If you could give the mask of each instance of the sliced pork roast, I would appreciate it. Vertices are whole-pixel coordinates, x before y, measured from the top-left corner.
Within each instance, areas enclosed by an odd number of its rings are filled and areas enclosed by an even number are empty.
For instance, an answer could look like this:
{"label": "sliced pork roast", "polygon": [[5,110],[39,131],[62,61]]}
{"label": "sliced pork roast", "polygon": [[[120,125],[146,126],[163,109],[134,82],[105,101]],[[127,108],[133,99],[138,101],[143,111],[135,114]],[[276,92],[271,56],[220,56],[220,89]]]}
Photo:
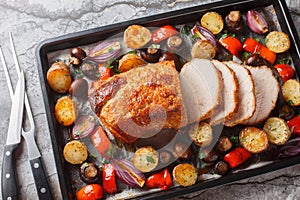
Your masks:
{"label": "sliced pork roast", "polygon": [[212,61],[215,67],[221,72],[222,76],[223,85],[224,89],[222,91],[223,100],[221,105],[217,107],[217,108],[212,117],[210,121],[211,124],[214,125],[221,123],[224,123],[225,118],[230,118],[233,114],[237,112],[238,108],[238,80],[233,70],[228,67],[223,63],[217,60]]}
{"label": "sliced pork roast", "polygon": [[226,119],[224,124],[227,126],[231,127],[241,123],[250,118],[253,114],[256,108],[256,104],[255,91],[253,79],[251,74],[249,70],[243,67],[243,66],[232,61],[227,61],[229,62],[224,62],[228,67],[234,71],[236,76],[238,80],[238,111],[231,116]]}
{"label": "sliced pork roast", "polygon": [[179,80],[178,73],[173,67],[158,65],[160,64],[149,64],[146,66],[134,68],[128,71],[111,77],[103,82],[101,80],[94,82],[89,90],[89,100],[91,108],[96,114],[105,127],[118,139],[125,143],[134,143],[139,137],[148,138],[158,133],[164,128],[171,128],[176,130],[187,125],[187,116],[182,97]]}
{"label": "sliced pork roast", "polygon": [[185,105],[187,110],[188,119],[189,123],[198,122],[211,117],[214,110],[220,103],[221,99],[222,83],[221,74],[215,67],[210,60],[194,58],[188,63],[183,66],[179,75],[181,87]]}
{"label": "sliced pork roast", "polygon": [[243,122],[243,124],[248,125],[255,125],[261,123],[266,119],[267,119],[271,112],[274,108],[275,107],[278,96],[280,89],[280,88],[279,84],[277,80],[274,76],[272,71],[269,67],[265,66],[256,67],[246,66],[245,67],[251,72],[254,82],[255,89],[256,105],[256,109],[253,115],[248,119]]}

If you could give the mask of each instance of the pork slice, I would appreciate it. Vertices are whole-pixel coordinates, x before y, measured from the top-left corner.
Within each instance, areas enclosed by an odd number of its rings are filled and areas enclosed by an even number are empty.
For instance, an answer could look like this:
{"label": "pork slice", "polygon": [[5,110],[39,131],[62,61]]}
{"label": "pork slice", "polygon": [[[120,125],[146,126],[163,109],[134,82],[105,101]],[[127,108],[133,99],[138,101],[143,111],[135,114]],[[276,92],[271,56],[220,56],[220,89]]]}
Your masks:
{"label": "pork slice", "polygon": [[278,96],[280,89],[280,88],[279,84],[277,80],[274,76],[272,71],[269,67],[265,66],[256,67],[246,66],[245,67],[251,72],[254,82],[256,102],[256,109],[253,115],[248,119],[243,122],[243,124],[248,125],[254,125],[262,123],[265,119],[267,119],[271,112],[274,108],[275,107]]}
{"label": "pork slice", "polygon": [[222,123],[224,123],[225,118],[230,118],[233,114],[237,112],[238,108],[238,80],[233,70],[228,67],[223,63],[217,60],[213,60],[212,62],[216,68],[220,71],[222,75],[223,87],[222,93],[223,99],[222,104],[217,107],[215,112],[210,121],[210,124],[214,125]]}
{"label": "pork slice", "polygon": [[238,111],[231,116],[226,118],[224,125],[231,127],[241,123],[250,118],[253,114],[255,110],[256,106],[255,90],[252,76],[249,70],[243,67],[243,66],[232,61],[227,61],[229,62],[224,62],[228,67],[234,71],[238,80]]}
{"label": "pork slice", "polygon": [[194,58],[188,63],[183,66],[179,75],[182,92],[183,97],[187,113],[189,123],[198,122],[210,118],[212,114],[214,109],[220,104],[221,100],[221,95],[222,85],[221,74],[214,66],[210,60]]}

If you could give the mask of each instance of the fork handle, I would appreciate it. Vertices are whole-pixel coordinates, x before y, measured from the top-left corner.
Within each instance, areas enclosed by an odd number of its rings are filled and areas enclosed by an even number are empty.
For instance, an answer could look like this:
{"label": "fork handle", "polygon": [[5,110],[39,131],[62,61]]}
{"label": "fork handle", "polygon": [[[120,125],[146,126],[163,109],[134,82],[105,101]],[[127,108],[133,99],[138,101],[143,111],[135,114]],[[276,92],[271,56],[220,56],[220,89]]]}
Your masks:
{"label": "fork handle", "polygon": [[30,163],[34,178],[37,192],[40,200],[52,200],[51,192],[46,174],[45,173],[40,157],[33,159],[30,160]]}
{"label": "fork handle", "polygon": [[14,153],[18,145],[19,144],[13,144],[11,145],[5,145],[4,150],[3,162],[2,169],[2,188],[1,186],[2,192],[2,199],[5,200],[7,199],[16,200],[18,199],[18,186],[16,173],[16,169]]}

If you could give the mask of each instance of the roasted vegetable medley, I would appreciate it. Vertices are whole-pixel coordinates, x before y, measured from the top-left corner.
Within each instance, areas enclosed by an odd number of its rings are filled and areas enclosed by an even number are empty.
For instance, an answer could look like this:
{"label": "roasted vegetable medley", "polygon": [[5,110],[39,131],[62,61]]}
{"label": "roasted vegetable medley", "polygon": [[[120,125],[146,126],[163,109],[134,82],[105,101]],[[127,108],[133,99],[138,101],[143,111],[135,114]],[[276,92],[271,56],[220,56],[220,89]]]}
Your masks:
{"label": "roasted vegetable medley", "polygon": [[[112,37],[86,47],[75,47],[70,49],[68,56],[52,63],[46,75],[49,85],[57,95],[54,113],[58,123],[68,131],[64,137],[68,139],[63,150],[64,159],[73,169],[77,169],[80,180],[76,180],[74,188],[77,199],[98,199],[121,193],[124,188],[134,188],[167,190],[176,186],[188,187],[198,182],[221,177],[232,173],[236,170],[245,170],[249,166],[266,161],[275,162],[280,159],[300,154],[300,132],[300,84],[293,65],[289,56],[290,38],[284,31],[277,30],[265,16],[263,8],[244,12],[234,10],[223,16],[216,12],[205,12],[198,21],[180,25],[167,24],[157,27],[150,27],[134,24],[126,28],[121,37]],[[121,132],[122,126],[132,126],[133,123],[139,125],[134,134],[128,136]],[[135,90],[126,90],[123,94],[129,94],[130,101],[118,93],[129,82]],[[145,74],[150,78],[148,83],[144,77],[141,67],[153,67],[153,73]],[[177,86],[174,82],[174,88],[160,86],[161,80],[164,84],[174,79],[180,82]],[[128,101],[129,108],[127,113],[115,116]],[[158,123],[159,131],[149,131],[152,123]],[[159,124],[156,119],[164,116],[167,123]],[[161,107],[174,109],[161,112]],[[110,99],[117,97],[114,105]],[[109,118],[109,112],[113,112],[114,117]],[[122,116],[130,115],[129,119]],[[177,76],[173,78],[174,70]]]}

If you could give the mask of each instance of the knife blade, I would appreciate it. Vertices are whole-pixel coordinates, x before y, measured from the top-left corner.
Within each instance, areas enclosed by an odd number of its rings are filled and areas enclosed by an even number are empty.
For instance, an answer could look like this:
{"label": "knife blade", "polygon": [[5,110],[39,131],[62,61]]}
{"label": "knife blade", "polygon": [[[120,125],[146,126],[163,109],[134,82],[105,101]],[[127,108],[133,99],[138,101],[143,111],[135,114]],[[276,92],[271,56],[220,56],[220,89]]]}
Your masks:
{"label": "knife blade", "polygon": [[[37,192],[39,199],[46,200],[53,200],[50,188],[49,181],[43,166],[40,152],[38,148],[36,143],[34,133],[35,135],[35,126],[30,104],[27,96],[27,92],[25,91],[24,99],[26,111],[27,116],[29,121],[30,129],[26,131],[23,127],[22,131],[22,135],[26,141],[28,152],[28,156]],[[13,40],[12,34],[13,33],[9,32],[9,38],[13,56],[13,58],[18,76],[21,71],[19,64],[18,59]],[[8,85],[12,99],[13,90],[10,81],[9,76],[6,74]],[[0,56],[4,65],[6,64],[3,57],[1,54],[1,47],[0,50]]]}
{"label": "knife blade", "polygon": [[8,130],[6,143],[4,147],[4,152],[2,170],[2,195],[3,199],[18,199],[18,195],[17,180],[15,165],[14,153],[16,149],[20,142],[21,135],[21,131],[23,115],[24,103],[25,85],[25,81],[23,72],[21,72],[17,84],[14,96],[13,97]]}

